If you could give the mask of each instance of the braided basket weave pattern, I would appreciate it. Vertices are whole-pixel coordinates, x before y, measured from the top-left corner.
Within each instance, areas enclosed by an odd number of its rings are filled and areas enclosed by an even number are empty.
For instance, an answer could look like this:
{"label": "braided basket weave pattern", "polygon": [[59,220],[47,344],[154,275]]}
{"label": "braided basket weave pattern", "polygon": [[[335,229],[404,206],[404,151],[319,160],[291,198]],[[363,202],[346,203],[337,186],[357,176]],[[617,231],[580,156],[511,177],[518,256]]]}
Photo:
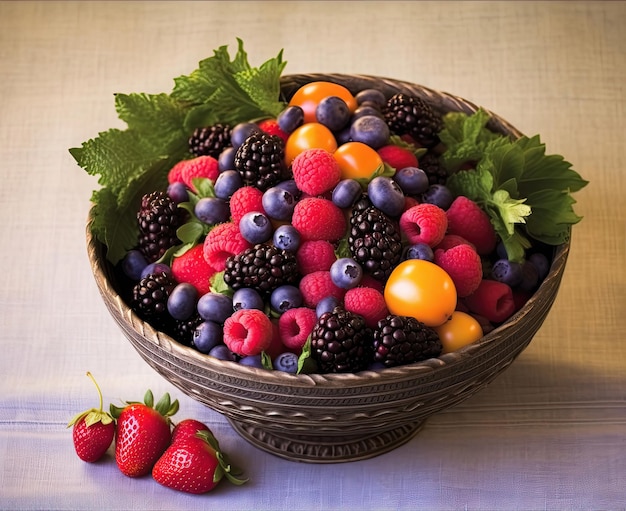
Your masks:
{"label": "braided basket weave pattern", "polygon": [[[422,362],[375,372],[367,371],[355,374],[296,375],[248,367],[204,355],[179,343],[141,320],[121,298],[119,283],[105,256],[105,248],[91,235],[90,218],[86,231],[88,253],[96,283],[109,312],[138,353],[156,371],[187,395],[224,415],[241,436],[259,448],[289,460],[316,463],[336,463],[369,458],[390,451],[412,438],[420,429],[429,416],[466,400],[488,384],[508,367],[527,346],[541,326],[556,298],[569,252],[569,243],[556,247],[549,274],[527,304],[505,323],[476,342],[458,351]],[[302,85],[311,81],[326,80],[342,84],[355,93],[364,88],[377,87],[388,96],[400,92],[422,97],[440,112],[461,111],[470,114],[477,110],[477,106],[461,98],[414,84],[374,76],[331,74],[286,75],[282,79],[282,92],[286,100]],[[494,113],[488,126],[495,131],[517,137],[522,134]]]}

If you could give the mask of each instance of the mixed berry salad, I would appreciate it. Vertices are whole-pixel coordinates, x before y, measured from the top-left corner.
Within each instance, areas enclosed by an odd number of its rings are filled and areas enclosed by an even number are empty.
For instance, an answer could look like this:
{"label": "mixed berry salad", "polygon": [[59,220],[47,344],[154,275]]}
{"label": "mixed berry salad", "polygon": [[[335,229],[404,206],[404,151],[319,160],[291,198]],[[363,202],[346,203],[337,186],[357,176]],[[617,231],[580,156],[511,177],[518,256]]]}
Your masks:
{"label": "mixed berry salad", "polygon": [[571,226],[579,221],[571,194],[587,184],[560,155],[548,155],[538,136],[515,138],[489,129],[490,114],[482,108],[473,113],[440,111],[423,96],[368,85],[357,90],[330,77],[304,83],[287,97],[281,89],[282,53],[257,68],[250,67],[241,41],[233,61],[223,46],[189,75],[177,78],[171,94],[116,94],[116,109],[129,128],[108,131],[70,151],[81,167],[98,177],[102,187],[94,192],[91,230],[106,248],[106,257],[119,274],[123,297],[139,317],[184,345],[212,357],[271,370],[314,373],[352,372],[383,369],[417,362],[463,348],[507,320],[527,302],[549,272],[554,247],[568,241]]}

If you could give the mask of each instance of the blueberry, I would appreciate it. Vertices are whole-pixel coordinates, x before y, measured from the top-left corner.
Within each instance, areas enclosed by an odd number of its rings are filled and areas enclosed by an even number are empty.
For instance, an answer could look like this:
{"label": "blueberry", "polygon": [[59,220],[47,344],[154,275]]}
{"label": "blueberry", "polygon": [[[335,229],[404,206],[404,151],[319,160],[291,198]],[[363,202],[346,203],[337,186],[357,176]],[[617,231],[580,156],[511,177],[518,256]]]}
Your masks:
{"label": "blueberry", "polygon": [[304,123],[304,111],[300,106],[292,105],[287,107],[277,115],[277,123],[281,130],[288,134],[292,133],[296,129]]}
{"label": "blueberry", "polygon": [[209,355],[221,360],[232,361],[236,361],[236,357],[228,348],[225,344],[219,344],[214,347],[208,352]]}
{"label": "blueberry", "polygon": [[340,208],[349,208],[353,206],[356,201],[362,194],[362,189],[359,182],[353,179],[342,179],[335,187],[332,192],[332,202]]}
{"label": "blueberry", "polygon": [[302,306],[303,298],[301,293],[298,287],[286,284],[280,286],[273,290],[270,296],[270,304],[273,310],[282,313],[292,308],[296,308]]}
{"label": "blueberry", "polygon": [[344,100],[336,96],[327,96],[318,103],[315,113],[317,122],[324,125],[332,131],[339,131],[347,125],[350,119],[351,114],[349,108]]}
{"label": "blueberry", "polygon": [[418,259],[425,260],[430,262],[434,262],[434,254],[432,248],[428,244],[420,242],[410,246],[408,248],[405,255],[405,259]]}
{"label": "blueberry", "polygon": [[215,196],[223,200],[228,200],[234,192],[243,186],[243,181],[239,172],[235,170],[225,170],[219,174],[214,184]]}
{"label": "blueberry", "polygon": [[539,280],[543,281],[549,272],[550,267],[550,263],[547,257],[541,253],[537,252],[529,255],[528,261],[533,264],[536,268],[538,273]]}
{"label": "blueberry", "polygon": [[202,319],[222,324],[233,314],[233,303],[232,298],[227,295],[220,293],[210,292],[203,295],[199,298],[196,306],[198,313]]}
{"label": "blueberry", "polygon": [[289,179],[280,182],[275,186],[287,191],[297,200],[301,194],[301,192],[298,188],[294,179]]}
{"label": "blueberry", "polygon": [[416,167],[406,167],[396,171],[393,178],[399,185],[406,195],[419,195],[427,191],[429,187],[429,179],[427,174],[422,170]]}
{"label": "blueberry", "polygon": [[518,287],[523,291],[534,291],[539,283],[539,273],[535,265],[531,262],[527,260],[521,264],[522,276],[521,282],[520,282]]}
{"label": "blueberry", "polygon": [[171,267],[164,263],[155,263],[157,262],[148,264],[142,271],[141,274],[142,279],[151,274],[159,273],[164,272],[169,275],[171,275]]}
{"label": "blueberry", "polygon": [[260,368],[264,368],[262,362],[261,356],[260,354],[258,355],[254,355],[246,356],[242,357],[239,361],[239,364],[246,366]]}
{"label": "blueberry", "polygon": [[215,197],[202,197],[196,204],[194,208],[194,213],[199,220],[209,225],[214,225],[228,221],[230,217],[230,209],[228,204],[225,200]]}
{"label": "blueberry", "polygon": [[194,331],[192,339],[192,344],[200,353],[210,354],[215,347],[223,344],[223,329],[220,324],[210,321],[204,321],[198,325]]}
{"label": "blueberry", "polygon": [[284,352],[279,355],[274,359],[273,364],[274,369],[277,370],[293,374],[297,374],[298,364],[298,357],[295,353],[289,352]]}
{"label": "blueberry", "polygon": [[502,258],[493,263],[491,271],[491,275],[493,279],[506,284],[512,287],[518,286],[521,282],[523,277],[522,266],[518,263],[509,260],[505,258]]}
{"label": "blueberry", "polygon": [[504,243],[500,241],[500,242],[497,243],[496,248],[496,253],[497,257],[503,259],[507,259],[508,255]]}
{"label": "blueberry", "polygon": [[346,127],[339,131],[334,133],[336,141],[338,146],[342,145],[345,143],[352,141],[351,137],[350,136],[350,125],[346,126]]}
{"label": "blueberry", "polygon": [[125,255],[122,262],[122,267],[124,274],[132,280],[139,281],[142,277],[142,273],[148,264],[143,254],[138,250],[130,250]]}
{"label": "blueberry", "polygon": [[262,243],[266,242],[272,237],[273,227],[269,219],[265,214],[255,211],[244,214],[239,223],[239,230],[244,239],[253,244]]}
{"label": "blueberry", "polygon": [[385,121],[378,116],[374,115],[365,115],[353,121],[350,126],[350,137],[352,140],[364,143],[375,149],[377,149],[387,144],[389,140],[390,134],[389,128]]}
{"label": "blueberry", "polygon": [[444,185],[440,184],[432,184],[421,196],[421,201],[425,203],[433,204],[439,207],[445,211],[450,207],[454,199],[452,192]]}
{"label": "blueberry", "polygon": [[239,288],[233,294],[232,300],[233,310],[235,311],[243,309],[255,309],[264,310],[265,304],[263,299],[259,293],[253,288]]}
{"label": "blueberry", "polygon": [[363,271],[361,266],[354,259],[347,257],[337,259],[331,266],[330,271],[331,280],[334,284],[343,289],[351,289],[355,287],[360,283],[363,276]]}
{"label": "blueberry", "polygon": [[403,192],[399,185],[391,178],[384,176],[378,176],[369,182],[367,190],[369,198],[372,204],[389,216],[394,217],[400,216],[404,209],[405,203],[405,197]]}
{"label": "blueberry", "polygon": [[175,204],[179,204],[183,202],[187,202],[189,199],[189,194],[186,186],[183,182],[177,181],[168,185],[167,190],[167,194]]}
{"label": "blueberry", "polygon": [[376,105],[380,108],[383,108],[386,104],[386,98],[383,92],[378,89],[372,88],[368,88],[360,91],[355,95],[355,97],[357,104],[361,105],[368,102],[372,103]]}
{"label": "blueberry", "polygon": [[339,301],[335,297],[331,296],[327,296],[319,301],[316,307],[316,314],[318,318],[326,312],[331,312],[338,304],[339,306]]}
{"label": "blueberry", "polygon": [[297,229],[290,224],[284,224],[276,228],[273,235],[273,243],[278,249],[294,252],[300,247],[301,239],[301,234]]}
{"label": "blueberry", "polygon": [[352,114],[350,120],[351,124],[355,122],[358,119],[365,116],[372,116],[377,117],[383,119],[383,115],[380,110],[372,106],[368,105],[362,105],[357,108]]}
{"label": "blueberry", "polygon": [[226,170],[230,170],[234,169],[234,162],[236,151],[235,147],[229,146],[222,150],[218,157],[218,168],[221,173]]}
{"label": "blueberry", "polygon": [[231,143],[233,148],[236,149],[242,145],[249,136],[255,133],[259,133],[262,131],[257,124],[250,122],[242,122],[234,126],[231,131]]}
{"label": "blueberry", "polygon": [[196,304],[198,297],[198,290],[191,284],[183,282],[176,285],[170,294],[167,300],[167,309],[169,313],[174,319],[181,320],[186,320],[196,311]]}
{"label": "blueberry", "polygon": [[296,201],[293,195],[286,189],[278,186],[277,186],[268,188],[263,194],[262,199],[263,208],[269,217],[278,220],[289,220],[293,213],[295,207]]}

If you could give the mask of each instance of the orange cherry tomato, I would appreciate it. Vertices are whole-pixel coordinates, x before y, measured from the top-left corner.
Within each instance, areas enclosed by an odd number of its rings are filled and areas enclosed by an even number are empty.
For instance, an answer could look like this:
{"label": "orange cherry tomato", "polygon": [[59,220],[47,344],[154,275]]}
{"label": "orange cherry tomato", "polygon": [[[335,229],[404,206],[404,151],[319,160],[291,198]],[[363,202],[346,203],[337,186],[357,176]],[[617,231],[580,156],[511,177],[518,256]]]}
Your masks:
{"label": "orange cherry tomato", "polygon": [[291,99],[289,105],[300,106],[304,112],[304,123],[316,122],[315,110],[320,101],[329,96],[335,96],[344,100],[352,113],[357,107],[357,102],[354,96],[346,87],[332,82],[324,81],[316,81],[305,84],[298,89]]}
{"label": "orange cherry tomato", "polygon": [[443,324],[450,318],[455,310],[457,302],[457,292],[451,277],[439,266],[429,261],[417,259],[410,259],[400,263],[392,272],[386,284],[384,291],[384,297],[389,311],[393,314],[413,317],[428,326],[435,327]]}
{"label": "orange cherry tomato", "polygon": [[332,132],[325,126],[319,123],[311,122],[300,126],[290,134],[285,145],[285,163],[289,166],[297,155],[306,150],[314,148],[320,148],[332,153],[337,149],[337,142]]}
{"label": "orange cherry tomato", "polygon": [[449,320],[433,329],[438,333],[443,347],[442,353],[447,353],[455,351],[480,339],[483,335],[483,331],[479,322],[473,316],[461,311],[455,311]]}
{"label": "orange cherry tomato", "polygon": [[366,144],[354,141],[352,142],[347,142],[339,146],[334,153],[334,159],[338,162],[341,172],[341,179],[363,179],[370,180],[376,171],[383,165],[383,161],[378,152]]}

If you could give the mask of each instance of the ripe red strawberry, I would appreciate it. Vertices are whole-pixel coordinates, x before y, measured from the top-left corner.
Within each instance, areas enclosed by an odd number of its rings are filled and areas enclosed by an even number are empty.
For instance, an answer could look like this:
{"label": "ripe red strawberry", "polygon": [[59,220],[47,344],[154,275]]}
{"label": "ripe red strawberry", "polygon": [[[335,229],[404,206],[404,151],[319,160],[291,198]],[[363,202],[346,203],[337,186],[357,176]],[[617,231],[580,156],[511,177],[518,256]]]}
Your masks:
{"label": "ripe red strawberry", "polygon": [[171,417],[178,411],[179,405],[178,400],[171,402],[169,394],[165,394],[157,404],[153,407],[153,394],[149,389],[144,396],[144,403],[136,402],[126,402],[126,407],[118,407],[111,405],[111,415],[117,419],[116,442],[115,456],[118,467],[124,474],[130,477],[139,477],[149,473],[156,462],[171,443]]}
{"label": "ripe red strawberry", "polygon": [[393,144],[389,144],[378,149],[377,152],[383,161],[397,170],[408,167],[418,167],[418,160],[414,153],[410,149]]}
{"label": "ripe red strawberry", "polygon": [[200,297],[210,291],[210,280],[216,270],[207,263],[204,257],[203,243],[193,247],[180,256],[174,256],[172,262],[171,267],[172,275],[178,283],[186,282],[192,284],[198,292]]}
{"label": "ripe red strawberry", "polygon": [[160,484],[175,490],[195,494],[202,494],[211,491],[224,477],[233,484],[240,485],[248,481],[240,477],[243,472],[230,463],[225,453],[221,452],[217,439],[208,429],[201,430],[190,436],[186,435],[181,437],[177,441],[172,443],[158,460],[152,470],[152,476]]}
{"label": "ripe red strawberry", "polygon": [[172,432],[171,443],[173,444],[184,439],[194,436],[200,431],[210,431],[208,427],[203,423],[195,419],[187,418],[176,424]]}
{"label": "ripe red strawberry", "polygon": [[106,452],[110,446],[113,440],[115,432],[115,423],[112,417],[109,413],[103,411],[103,401],[100,389],[91,373],[87,371],[87,375],[93,381],[98,391],[100,403],[98,409],[93,408],[78,414],[70,421],[67,427],[73,426],[73,441],[75,450],[80,459],[87,462],[94,462],[100,459]]}

